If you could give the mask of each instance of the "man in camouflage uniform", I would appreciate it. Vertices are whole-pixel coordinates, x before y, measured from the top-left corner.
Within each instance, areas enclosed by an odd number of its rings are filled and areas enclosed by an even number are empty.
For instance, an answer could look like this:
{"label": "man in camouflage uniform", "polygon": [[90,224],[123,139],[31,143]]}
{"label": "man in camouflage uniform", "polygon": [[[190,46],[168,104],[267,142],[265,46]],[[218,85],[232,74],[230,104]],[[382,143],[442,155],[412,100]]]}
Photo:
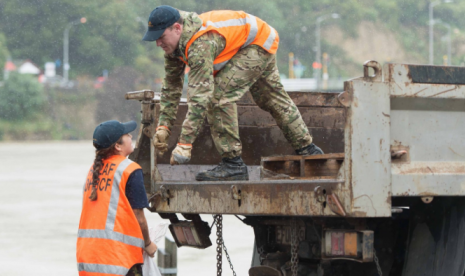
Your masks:
{"label": "man in camouflage uniform", "polygon": [[196,13],[179,11],[169,6],[159,6],[149,16],[149,29],[142,40],[155,41],[165,52],[165,76],[161,93],[159,125],[154,136],[154,143],[158,150],[163,153],[167,150],[167,142],[171,128],[176,118],[177,108],[182,92],[184,77],[185,63],[180,59],[187,60],[190,68],[188,84],[188,111],[182,126],[182,130],[178,144],[171,156],[171,165],[185,163],[190,160],[192,146],[206,116],[211,128],[212,137],[216,147],[222,157],[222,161],[219,166],[211,170],[197,174],[196,180],[248,180],[247,168],[241,158],[241,142],[238,130],[238,119],[236,102],[249,90],[258,106],[271,114],[298,155],[322,154],[322,150],[312,143],[312,139],[298,109],[283,88],[276,63],[276,57],[257,45],[249,45],[239,50],[215,76],[213,62],[226,46],[226,39],[217,32],[208,32],[200,36],[189,46],[188,59],[185,55],[187,43],[202,26],[202,21]]}

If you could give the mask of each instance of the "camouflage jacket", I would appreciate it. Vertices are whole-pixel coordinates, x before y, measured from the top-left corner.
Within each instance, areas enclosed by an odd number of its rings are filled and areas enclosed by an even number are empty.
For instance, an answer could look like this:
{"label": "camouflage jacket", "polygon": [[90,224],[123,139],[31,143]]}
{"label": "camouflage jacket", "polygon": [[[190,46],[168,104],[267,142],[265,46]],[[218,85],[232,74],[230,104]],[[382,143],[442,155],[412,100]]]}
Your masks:
{"label": "camouflage jacket", "polygon": [[[188,76],[188,112],[184,121],[179,141],[182,143],[193,143],[203,123],[206,113],[207,106],[211,101],[214,87],[213,64],[214,59],[222,52],[226,44],[225,38],[216,33],[209,32],[196,39],[189,48],[188,57],[188,65],[190,69]],[[202,25],[202,21],[196,13],[179,11],[184,19],[183,28],[178,47],[172,54],[165,54],[165,76],[161,91],[161,99],[160,103],[161,107],[159,121],[159,125],[163,125],[171,128],[176,118],[177,109],[182,93],[184,78],[185,63],[178,58],[181,57],[187,61],[185,54],[186,45],[193,35],[199,30]]]}

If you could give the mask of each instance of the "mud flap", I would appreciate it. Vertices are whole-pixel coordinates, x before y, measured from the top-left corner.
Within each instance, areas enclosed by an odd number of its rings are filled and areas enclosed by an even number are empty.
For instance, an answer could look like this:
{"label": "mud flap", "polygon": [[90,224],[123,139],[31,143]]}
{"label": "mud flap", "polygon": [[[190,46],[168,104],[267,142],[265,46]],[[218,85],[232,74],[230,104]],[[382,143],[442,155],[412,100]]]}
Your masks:
{"label": "mud flap", "polygon": [[260,266],[261,264],[260,259],[260,255],[257,248],[256,242],[254,239],[254,243],[252,256],[251,267],[253,267]]}
{"label": "mud flap", "polygon": [[464,276],[465,268],[465,203],[457,199],[445,198],[435,198],[431,204],[426,205],[422,203],[413,207],[418,207],[413,210],[415,214],[411,222],[411,237],[409,242],[407,255],[405,261],[402,275],[407,276],[419,275],[432,276],[440,276],[444,275],[457,276]]}

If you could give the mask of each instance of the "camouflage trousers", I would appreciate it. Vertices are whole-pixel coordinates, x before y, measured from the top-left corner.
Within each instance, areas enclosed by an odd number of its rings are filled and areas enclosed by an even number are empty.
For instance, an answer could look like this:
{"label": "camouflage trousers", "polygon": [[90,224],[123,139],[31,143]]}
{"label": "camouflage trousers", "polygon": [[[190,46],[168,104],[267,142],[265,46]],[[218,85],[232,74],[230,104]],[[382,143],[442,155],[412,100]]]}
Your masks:
{"label": "camouflage trousers", "polygon": [[312,143],[312,139],[298,109],[284,89],[281,83],[275,55],[269,53],[259,46],[251,45],[239,51],[214,78],[215,86],[212,101],[207,110],[207,120],[211,127],[211,134],[216,147],[222,157],[232,158],[241,155],[242,146],[239,135],[238,116],[236,102],[249,90],[255,102],[261,109],[270,113],[285,136],[294,149],[299,149]]}
{"label": "camouflage trousers", "polygon": [[134,266],[130,268],[130,269],[126,275],[127,276],[142,276],[142,268],[141,264],[135,264]]}

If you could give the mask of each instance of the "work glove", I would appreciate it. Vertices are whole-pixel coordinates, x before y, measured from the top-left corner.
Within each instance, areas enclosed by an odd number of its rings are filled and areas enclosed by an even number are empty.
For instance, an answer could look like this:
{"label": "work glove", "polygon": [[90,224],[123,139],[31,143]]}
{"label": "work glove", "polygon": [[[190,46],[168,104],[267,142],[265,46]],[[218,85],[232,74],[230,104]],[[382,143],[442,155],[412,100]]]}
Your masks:
{"label": "work glove", "polygon": [[156,128],[156,132],[153,138],[153,143],[155,147],[158,151],[158,155],[162,156],[168,149],[168,145],[167,143],[170,133],[169,129],[165,126],[159,126]]}
{"label": "work glove", "polygon": [[155,243],[153,242],[152,241],[149,245],[144,248],[144,249],[148,255],[152,258],[154,257],[156,250],[157,252],[157,247]]}
{"label": "work glove", "polygon": [[170,160],[170,164],[173,165],[177,165],[186,163],[190,161],[191,157],[192,144],[184,144],[178,143],[176,147],[173,151]]}

